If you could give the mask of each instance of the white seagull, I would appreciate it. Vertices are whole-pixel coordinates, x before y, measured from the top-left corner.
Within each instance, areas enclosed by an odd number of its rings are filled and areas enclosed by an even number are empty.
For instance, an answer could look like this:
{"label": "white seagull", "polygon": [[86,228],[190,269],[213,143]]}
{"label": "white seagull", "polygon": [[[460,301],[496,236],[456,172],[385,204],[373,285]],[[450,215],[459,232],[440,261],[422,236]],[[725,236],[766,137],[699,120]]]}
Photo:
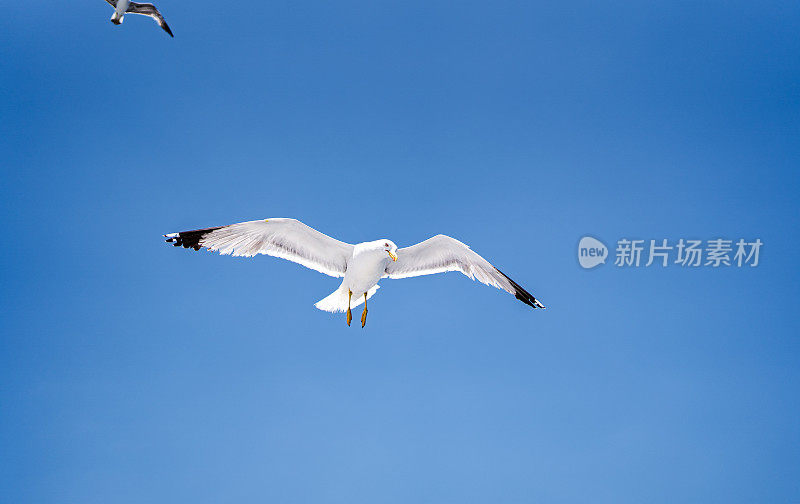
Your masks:
{"label": "white seagull", "polygon": [[129,0],[105,0],[116,9],[111,18],[111,22],[117,25],[122,24],[124,15],[127,13],[144,15],[152,18],[158,23],[160,27],[172,37],[174,37],[169,27],[161,14],[153,4],[133,2]]}
{"label": "white seagull", "polygon": [[404,278],[458,270],[470,278],[513,294],[521,301],[534,308],[545,308],[541,302],[463,243],[446,235],[438,235],[415,245],[399,249],[391,240],[383,239],[352,245],[332,238],[295,219],[287,218],[272,218],[164,235],[173,245],[196,250],[203,248],[225,255],[250,257],[261,254],[287,259],[333,277],[343,277],[343,281],[337,290],[315,304],[316,308],[330,312],[345,312],[348,327],[352,319],[351,308],[364,303],[364,309],[361,317],[362,329],[366,323],[367,311],[366,301],[379,289],[378,282],[383,278]]}

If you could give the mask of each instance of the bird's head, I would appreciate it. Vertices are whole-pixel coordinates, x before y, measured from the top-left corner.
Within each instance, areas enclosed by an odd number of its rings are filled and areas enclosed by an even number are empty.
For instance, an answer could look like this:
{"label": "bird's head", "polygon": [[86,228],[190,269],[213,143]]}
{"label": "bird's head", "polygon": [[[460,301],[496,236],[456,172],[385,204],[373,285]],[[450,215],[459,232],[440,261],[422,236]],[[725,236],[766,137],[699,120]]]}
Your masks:
{"label": "bird's head", "polygon": [[390,240],[385,239],[378,241],[383,249],[393,261],[397,261],[398,259],[396,252],[398,247]]}

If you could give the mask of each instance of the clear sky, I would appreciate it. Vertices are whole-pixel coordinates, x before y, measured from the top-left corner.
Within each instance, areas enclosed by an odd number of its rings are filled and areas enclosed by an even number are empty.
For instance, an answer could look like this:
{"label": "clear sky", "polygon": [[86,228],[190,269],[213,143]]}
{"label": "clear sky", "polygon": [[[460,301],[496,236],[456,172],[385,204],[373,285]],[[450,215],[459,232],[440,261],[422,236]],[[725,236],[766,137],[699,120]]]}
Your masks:
{"label": "clear sky", "polygon": [[[800,191],[800,5],[796,2],[663,2],[383,1],[229,2],[158,0],[176,38],[171,39],[146,17],[127,16],[122,27],[110,24],[111,8],[102,0],[40,4],[1,0],[0,35],[0,244],[0,495],[12,503],[273,502],[287,503],[642,502],[800,502],[800,320],[798,314]],[[508,295],[453,274],[381,282],[365,330],[312,307],[340,281],[275,258],[240,259],[171,248],[161,234],[268,217],[294,217],[346,242],[390,238],[403,247],[443,232],[467,243],[543,301],[549,309],[536,312]],[[577,265],[577,242],[586,233],[614,248],[618,239],[762,239],[759,267],[618,268],[610,261],[590,271]]]}

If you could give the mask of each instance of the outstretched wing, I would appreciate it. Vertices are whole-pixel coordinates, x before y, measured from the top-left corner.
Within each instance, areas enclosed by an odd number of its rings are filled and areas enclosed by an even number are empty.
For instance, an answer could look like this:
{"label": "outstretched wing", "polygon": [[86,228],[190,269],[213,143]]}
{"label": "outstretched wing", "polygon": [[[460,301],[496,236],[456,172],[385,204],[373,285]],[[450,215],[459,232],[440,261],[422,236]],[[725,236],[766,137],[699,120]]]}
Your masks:
{"label": "outstretched wing", "polygon": [[344,277],[348,259],[352,256],[353,246],[330,237],[314,229],[295,219],[287,218],[273,218],[264,220],[252,221],[223,226],[164,235],[173,245],[198,250],[204,247],[224,255],[252,257],[258,254],[263,254],[285,259],[334,277]]}
{"label": "outstretched wing", "polygon": [[397,261],[390,263],[386,270],[386,275],[390,278],[404,278],[453,271],[459,271],[471,279],[476,279],[484,284],[501,289],[512,294],[521,301],[535,308],[544,308],[543,304],[519,285],[493,266],[486,260],[460,241],[444,235],[438,235],[415,245],[397,250]]}
{"label": "outstretched wing", "polygon": [[[146,15],[154,19],[164,31],[165,31],[172,37],[174,37],[169,27],[161,14],[153,4],[130,2],[126,12],[134,14]],[[111,3],[111,0],[106,0],[110,3]]]}
{"label": "outstretched wing", "polygon": [[106,0],[110,5],[116,8],[117,0]]}

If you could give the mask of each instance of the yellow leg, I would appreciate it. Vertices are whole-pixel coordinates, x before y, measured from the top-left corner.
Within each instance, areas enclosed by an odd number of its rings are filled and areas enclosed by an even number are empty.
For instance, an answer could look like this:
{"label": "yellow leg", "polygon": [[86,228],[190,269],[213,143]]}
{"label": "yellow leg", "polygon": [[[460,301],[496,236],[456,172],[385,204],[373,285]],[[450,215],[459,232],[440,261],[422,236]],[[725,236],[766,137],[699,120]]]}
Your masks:
{"label": "yellow leg", "polygon": [[350,305],[351,300],[352,296],[352,291],[348,290],[349,295],[348,302],[348,306],[346,314],[346,317],[347,325],[350,326],[352,319],[352,315]]}
{"label": "yellow leg", "polygon": [[362,328],[366,327],[365,326],[367,315],[368,310],[367,309],[367,294],[365,291],[364,296],[364,309],[361,318]]}

